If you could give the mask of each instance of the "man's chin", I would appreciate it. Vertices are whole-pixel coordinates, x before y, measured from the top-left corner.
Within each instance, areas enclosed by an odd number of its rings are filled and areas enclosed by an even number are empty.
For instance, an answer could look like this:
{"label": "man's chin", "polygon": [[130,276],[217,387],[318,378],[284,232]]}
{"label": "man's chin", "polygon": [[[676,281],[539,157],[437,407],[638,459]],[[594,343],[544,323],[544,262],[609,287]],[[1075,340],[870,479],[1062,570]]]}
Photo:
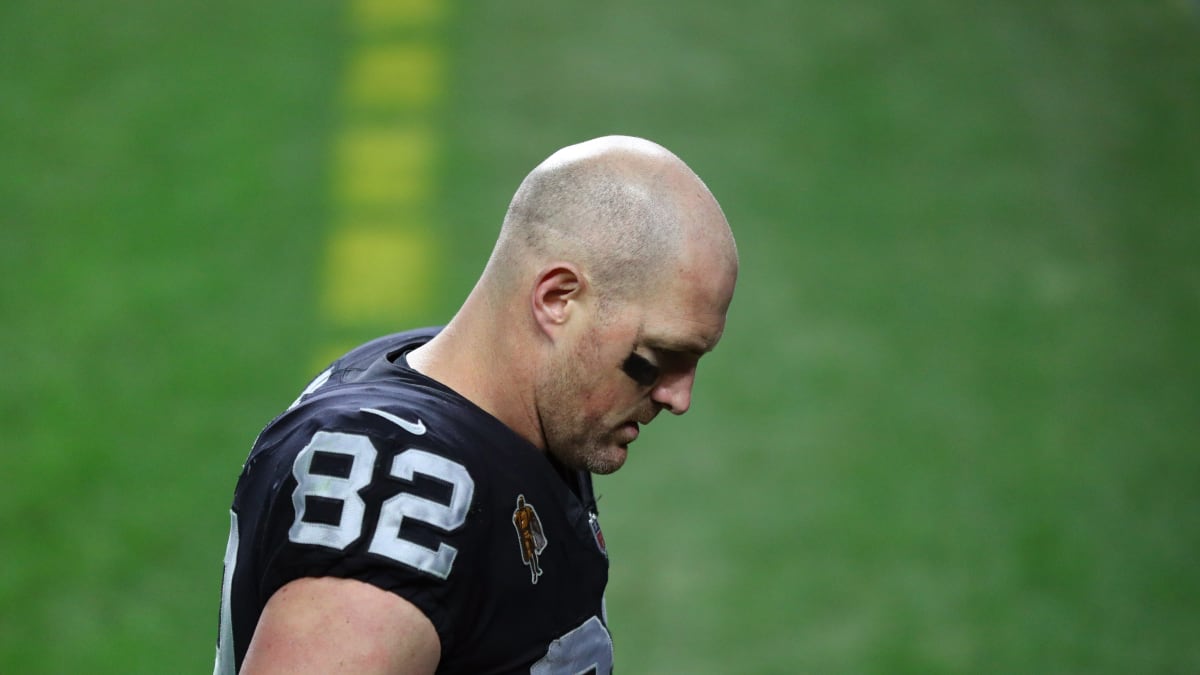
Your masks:
{"label": "man's chin", "polygon": [[585,470],[593,474],[605,475],[613,473],[623,466],[628,456],[629,441],[624,443],[616,442],[611,442],[601,445],[594,445],[585,448],[577,446],[571,451],[552,450],[553,455],[564,465],[575,470]]}
{"label": "man's chin", "polygon": [[613,473],[623,466],[628,456],[628,449],[627,445],[607,447],[590,457],[588,463],[588,470],[594,474],[605,475]]}

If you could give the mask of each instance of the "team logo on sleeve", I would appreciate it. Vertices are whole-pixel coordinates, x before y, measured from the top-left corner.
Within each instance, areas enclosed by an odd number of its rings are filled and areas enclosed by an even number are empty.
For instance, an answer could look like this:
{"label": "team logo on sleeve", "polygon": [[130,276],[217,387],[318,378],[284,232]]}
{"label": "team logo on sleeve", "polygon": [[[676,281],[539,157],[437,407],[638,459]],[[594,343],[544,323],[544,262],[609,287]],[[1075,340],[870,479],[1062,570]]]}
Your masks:
{"label": "team logo on sleeve", "polygon": [[547,542],[540,519],[534,507],[526,502],[523,494],[517,496],[516,507],[513,513],[512,520],[518,536],[522,560],[530,569],[532,583],[536,584],[539,576],[543,573],[539,563],[539,556],[546,547]]}

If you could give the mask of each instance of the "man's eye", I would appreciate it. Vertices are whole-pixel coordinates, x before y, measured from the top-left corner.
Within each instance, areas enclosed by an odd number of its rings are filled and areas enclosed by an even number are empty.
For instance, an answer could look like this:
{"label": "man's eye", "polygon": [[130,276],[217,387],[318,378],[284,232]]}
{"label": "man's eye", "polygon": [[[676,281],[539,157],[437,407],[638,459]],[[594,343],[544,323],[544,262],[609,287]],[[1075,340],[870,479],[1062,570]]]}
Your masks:
{"label": "man's eye", "polygon": [[635,353],[631,353],[622,366],[622,370],[640,386],[646,387],[654,384],[659,378],[660,369],[645,358]]}

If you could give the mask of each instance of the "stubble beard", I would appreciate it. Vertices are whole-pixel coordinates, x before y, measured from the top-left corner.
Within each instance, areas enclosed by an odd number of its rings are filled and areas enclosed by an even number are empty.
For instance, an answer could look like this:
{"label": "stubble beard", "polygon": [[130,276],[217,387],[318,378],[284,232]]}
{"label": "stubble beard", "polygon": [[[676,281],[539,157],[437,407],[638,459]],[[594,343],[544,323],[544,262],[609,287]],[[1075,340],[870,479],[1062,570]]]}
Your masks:
{"label": "stubble beard", "polygon": [[540,379],[538,394],[539,415],[546,452],[567,467],[596,474],[611,474],[622,466],[626,458],[626,448],[618,446],[615,437],[617,430],[608,427],[604,418],[590,419],[585,415],[588,386],[579,370],[589,365],[585,355],[575,354],[564,363],[555,364]]}

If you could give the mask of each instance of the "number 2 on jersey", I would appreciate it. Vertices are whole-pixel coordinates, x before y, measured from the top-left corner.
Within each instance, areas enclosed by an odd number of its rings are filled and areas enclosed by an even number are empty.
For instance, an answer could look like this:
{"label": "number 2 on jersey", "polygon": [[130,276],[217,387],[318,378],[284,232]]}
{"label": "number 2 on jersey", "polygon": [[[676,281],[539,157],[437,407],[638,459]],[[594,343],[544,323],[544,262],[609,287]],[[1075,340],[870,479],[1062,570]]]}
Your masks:
{"label": "number 2 on jersey", "polygon": [[[318,431],[296,457],[292,473],[298,483],[291,496],[296,518],[289,531],[289,539],[296,543],[317,545],[343,550],[361,537],[366,505],[359,492],[372,483],[377,451],[367,436],[353,433]],[[408,448],[394,456],[389,474],[411,482],[418,473],[446,482],[452,487],[448,505],[404,492],[384,501],[368,550],[444,579],[449,575],[458,550],[453,546],[442,542],[434,550],[403,538],[399,535],[404,518],[412,518],[448,532],[461,527],[465,522],[474,491],[474,482],[464,466],[447,458],[416,448]],[[309,497],[341,502],[340,518],[335,525],[304,520]],[[319,453],[349,457],[350,467],[345,476],[327,474],[314,468],[313,459]]]}

